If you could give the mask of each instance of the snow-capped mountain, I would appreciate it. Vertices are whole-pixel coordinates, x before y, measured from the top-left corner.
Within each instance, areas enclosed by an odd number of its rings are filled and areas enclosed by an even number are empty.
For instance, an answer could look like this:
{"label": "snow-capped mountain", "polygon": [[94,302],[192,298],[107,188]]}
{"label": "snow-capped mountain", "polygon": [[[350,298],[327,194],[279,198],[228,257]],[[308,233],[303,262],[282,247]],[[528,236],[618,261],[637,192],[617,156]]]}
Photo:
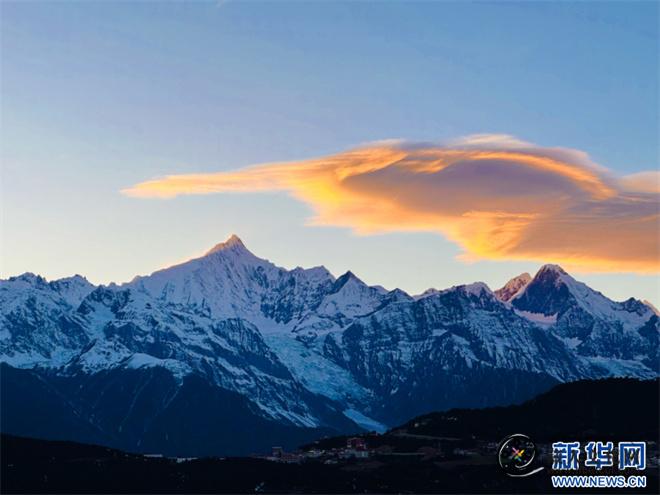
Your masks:
{"label": "snow-capped mountain", "polygon": [[[323,267],[284,269],[253,255],[235,235],[198,258],[119,285],[95,287],[80,276],[49,282],[30,273],[0,281],[0,360],[10,366],[3,366],[3,392],[16,389],[16,396],[3,396],[3,404],[10,400],[15,414],[3,414],[2,431],[95,441],[134,450],[157,450],[183,454],[247,452],[330,433],[383,428],[422,413],[450,407],[504,404],[526,399],[561,381],[609,376],[655,377],[658,373],[658,316],[646,304],[632,299],[618,304],[575,280],[558,267],[546,265],[532,278],[524,273],[493,293],[483,282],[415,295],[368,286],[351,272],[336,278]],[[61,421],[39,431],[22,419],[45,407],[58,411]],[[33,390],[32,402],[20,399],[26,389]]]}
{"label": "snow-capped mountain", "polygon": [[590,357],[592,362],[602,362],[604,358],[637,361],[641,362],[651,369],[658,371],[658,317],[653,308],[647,304],[632,298],[622,302],[615,302],[573,278],[557,265],[544,265],[535,276],[509,300],[512,307],[520,314],[536,321],[550,323],[554,333],[560,337],[581,356]]}
{"label": "snow-capped mountain", "polygon": [[0,282],[0,351],[2,361],[21,367],[30,367],[40,363],[57,365],[80,350],[89,341],[88,330],[75,311],[82,301],[94,288],[85,278],[76,276],[51,282],[31,273],[26,273]]}

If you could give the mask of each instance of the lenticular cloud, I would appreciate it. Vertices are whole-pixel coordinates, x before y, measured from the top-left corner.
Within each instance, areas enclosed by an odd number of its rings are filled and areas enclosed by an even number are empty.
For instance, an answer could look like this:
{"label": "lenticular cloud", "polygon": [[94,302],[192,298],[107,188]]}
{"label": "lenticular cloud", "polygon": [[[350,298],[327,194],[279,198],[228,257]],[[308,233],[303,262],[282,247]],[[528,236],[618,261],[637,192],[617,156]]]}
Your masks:
{"label": "lenticular cloud", "polygon": [[259,165],[230,172],[172,175],[143,182],[122,191],[126,195],[143,198],[173,198],[180,195],[237,192],[282,191],[310,205],[315,213],[309,224],[347,227],[360,234],[400,231],[430,231],[440,233],[461,246],[464,260],[528,260],[559,263],[581,271],[624,271],[644,273],[657,272],[659,268],[659,181],[657,172],[643,172],[626,177],[618,177],[591,161],[586,153],[573,149],[541,147],[504,135],[475,135],[444,144],[429,144],[394,141],[379,142],[330,156],[294,162]]}

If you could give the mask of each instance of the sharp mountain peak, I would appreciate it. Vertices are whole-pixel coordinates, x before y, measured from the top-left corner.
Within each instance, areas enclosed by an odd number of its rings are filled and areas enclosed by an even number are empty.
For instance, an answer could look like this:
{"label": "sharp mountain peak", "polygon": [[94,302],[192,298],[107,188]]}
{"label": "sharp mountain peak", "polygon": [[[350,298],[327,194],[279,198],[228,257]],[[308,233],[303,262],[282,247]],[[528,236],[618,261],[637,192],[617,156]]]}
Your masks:
{"label": "sharp mountain peak", "polygon": [[532,280],[531,274],[525,272],[508,281],[503,287],[494,291],[495,294],[498,299],[504,302],[508,302],[521,292]]}
{"label": "sharp mountain peak", "polygon": [[220,252],[230,250],[236,251],[241,250],[248,251],[248,250],[243,242],[236,234],[233,234],[225,241],[217,244],[204,254],[206,256]]}
{"label": "sharp mountain peak", "polygon": [[570,276],[560,265],[554,264],[545,264],[539,269],[534,278],[538,278],[540,276],[545,274],[566,275]]}

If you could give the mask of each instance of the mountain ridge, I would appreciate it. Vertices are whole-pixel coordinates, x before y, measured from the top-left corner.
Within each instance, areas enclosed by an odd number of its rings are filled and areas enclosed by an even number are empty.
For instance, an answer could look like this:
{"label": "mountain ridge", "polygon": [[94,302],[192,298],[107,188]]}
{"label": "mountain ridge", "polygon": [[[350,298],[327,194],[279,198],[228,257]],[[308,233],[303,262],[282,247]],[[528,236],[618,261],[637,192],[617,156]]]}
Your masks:
{"label": "mountain ridge", "polygon": [[[434,409],[505,404],[523,400],[563,381],[611,376],[656,377],[658,373],[658,317],[647,305],[632,298],[619,304],[578,282],[557,265],[545,265],[533,276],[493,292],[483,281],[414,295],[367,285],[350,271],[336,278],[324,267],[285,269],[252,254],[236,235],[199,257],[124,283],[94,286],[80,276],[50,282],[32,273],[0,281],[0,360],[15,368],[30,369],[52,383],[102,383],[111,390],[110,381],[157,369],[171,376],[177,394],[186,394],[192,377],[214,390],[218,389],[244,398],[256,416],[289,427],[341,431],[358,428],[382,428]],[[166,404],[170,396],[159,388],[149,388],[149,402]],[[88,412],[94,396],[82,397],[67,398]],[[68,384],[62,394],[74,393]]]}
{"label": "mountain ridge", "polygon": [[[284,271],[292,272],[301,271],[315,271],[324,272],[335,281],[346,277],[355,279],[361,283],[366,285],[352,270],[348,270],[337,278],[323,265],[319,265],[308,268],[298,266],[290,270],[278,266],[269,261],[254,255],[237,234],[231,234],[226,240],[216,244],[200,256],[191,258],[185,261],[158,269],[146,275],[136,275],[131,281],[119,283],[115,282],[93,285],[85,276],[78,274],[49,280],[42,276],[29,271],[0,280],[0,282],[8,282],[23,279],[40,280],[46,284],[63,283],[79,280],[85,282],[92,287],[118,287],[131,286],[138,280],[146,279],[162,272],[166,272],[202,260],[218,253],[230,251],[270,265]],[[526,272],[512,278],[501,287],[497,289],[491,289],[485,282],[478,282],[462,284],[453,287],[467,286],[475,284],[482,284],[497,295],[515,283],[520,284],[517,290],[525,287],[534,278]],[[547,263],[540,266],[535,276],[545,272],[557,272],[564,275],[569,275],[560,265]],[[410,297],[422,297],[425,293],[438,292],[449,289],[441,289],[430,287],[418,294],[410,294]],[[640,302],[656,313],[660,312],[652,303],[646,300],[639,301],[633,298],[628,298]],[[409,293],[399,288],[388,290],[377,285],[371,286],[389,293],[398,292]],[[498,296],[499,300],[507,301],[513,297],[502,298]]]}

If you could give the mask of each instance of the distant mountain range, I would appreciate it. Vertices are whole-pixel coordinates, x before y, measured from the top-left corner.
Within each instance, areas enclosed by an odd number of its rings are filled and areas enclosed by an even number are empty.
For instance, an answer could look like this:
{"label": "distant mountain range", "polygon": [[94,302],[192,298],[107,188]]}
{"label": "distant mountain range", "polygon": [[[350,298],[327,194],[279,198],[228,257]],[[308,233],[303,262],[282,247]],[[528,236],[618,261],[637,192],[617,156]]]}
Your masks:
{"label": "distant mountain range", "polygon": [[99,443],[128,450],[182,455],[245,454],[280,444],[291,446],[325,435],[366,430],[381,430],[427,412],[455,407],[477,407],[507,404],[523,401],[561,382],[616,376],[646,379],[658,377],[660,329],[656,312],[649,304],[633,299],[616,303],[572,278],[558,266],[546,265],[533,277],[523,273],[495,292],[481,282],[413,295],[366,285],[349,271],[337,279],[323,267],[283,269],[253,255],[235,235],[203,256],[121,285],[95,286],[79,276],[49,282],[30,273],[0,281],[0,359],[2,365],[2,433]]}

